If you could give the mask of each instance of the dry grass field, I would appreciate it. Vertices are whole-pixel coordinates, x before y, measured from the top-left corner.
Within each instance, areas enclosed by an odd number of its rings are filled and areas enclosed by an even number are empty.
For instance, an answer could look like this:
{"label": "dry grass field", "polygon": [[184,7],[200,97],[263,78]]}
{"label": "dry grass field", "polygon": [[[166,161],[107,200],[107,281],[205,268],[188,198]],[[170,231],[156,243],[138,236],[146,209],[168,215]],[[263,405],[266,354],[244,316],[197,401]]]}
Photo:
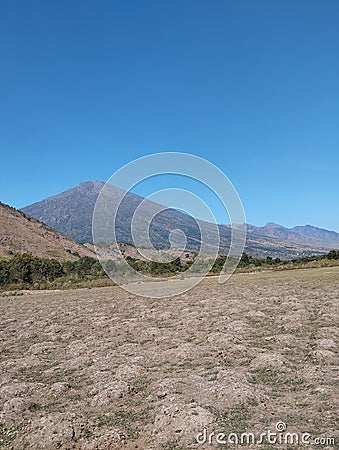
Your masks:
{"label": "dry grass field", "polygon": [[[21,296],[0,297],[1,312],[0,417],[0,448],[11,449],[154,449],[164,450],[226,448],[224,442],[199,444],[195,436],[205,428],[208,433],[232,433],[253,432],[256,436],[267,430],[276,431],[276,423],[284,421],[289,432],[310,433],[312,443],[302,448],[335,448],[330,438],[336,436],[338,411],[336,403],[336,357],[338,329],[339,267],[236,274],[225,285],[219,285],[216,278],[210,277],[191,291],[170,299],[150,299],[134,296],[117,287],[56,291],[30,291]],[[299,448],[303,446],[256,442],[245,447],[262,449]],[[319,437],[324,438],[318,446],[312,440]],[[228,444],[229,448],[243,448],[239,445]]]}

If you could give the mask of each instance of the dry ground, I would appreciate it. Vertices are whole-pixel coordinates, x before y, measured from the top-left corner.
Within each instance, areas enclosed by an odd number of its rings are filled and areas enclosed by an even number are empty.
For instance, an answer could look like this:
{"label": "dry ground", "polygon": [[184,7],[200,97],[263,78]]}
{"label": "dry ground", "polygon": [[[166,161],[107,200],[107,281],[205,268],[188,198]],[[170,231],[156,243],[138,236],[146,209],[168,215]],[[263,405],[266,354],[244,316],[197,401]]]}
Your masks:
{"label": "dry ground", "polygon": [[[313,436],[334,437],[336,433],[336,404],[335,371],[338,330],[335,325],[338,321],[339,267],[235,275],[224,285],[218,285],[216,278],[210,278],[188,293],[164,301],[135,297],[116,287],[46,292],[31,292],[19,297],[0,297],[1,312],[0,417],[0,447],[16,449],[151,449],[168,450],[217,448],[217,444],[199,446],[194,437],[202,430],[230,433],[274,431],[277,421],[285,421],[290,432],[308,432]],[[275,449],[282,448],[301,448],[296,446],[257,444],[245,448]],[[333,445],[310,445],[304,448],[334,448]]]}

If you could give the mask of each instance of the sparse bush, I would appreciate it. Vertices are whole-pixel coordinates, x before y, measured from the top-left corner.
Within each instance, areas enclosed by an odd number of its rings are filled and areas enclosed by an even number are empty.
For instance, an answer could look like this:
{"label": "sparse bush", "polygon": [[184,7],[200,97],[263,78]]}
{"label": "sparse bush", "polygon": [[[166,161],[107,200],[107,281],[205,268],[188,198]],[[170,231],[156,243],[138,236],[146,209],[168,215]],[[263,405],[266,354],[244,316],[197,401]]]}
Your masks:
{"label": "sparse bush", "polygon": [[327,258],[330,259],[339,259],[339,250],[332,250],[328,253]]}

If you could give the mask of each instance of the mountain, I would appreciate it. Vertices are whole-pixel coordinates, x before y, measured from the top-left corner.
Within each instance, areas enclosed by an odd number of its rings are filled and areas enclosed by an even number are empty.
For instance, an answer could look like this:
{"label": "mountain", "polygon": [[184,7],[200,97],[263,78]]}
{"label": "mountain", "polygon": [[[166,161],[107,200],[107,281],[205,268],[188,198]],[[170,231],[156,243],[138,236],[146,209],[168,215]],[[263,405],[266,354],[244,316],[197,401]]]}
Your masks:
{"label": "mountain", "polygon": [[73,260],[78,258],[71,254],[76,252],[81,256],[90,256],[95,257],[95,254],[88,248],[72,240],[35,219],[22,212],[0,202],[0,256],[9,256],[18,253],[30,253],[36,256],[50,258]]}
{"label": "mountain", "polygon": [[275,238],[287,242],[291,242],[302,245],[306,245],[318,247],[324,247],[330,249],[339,249],[339,233],[309,225],[301,226],[296,226],[292,228],[287,228],[273,222],[268,222],[265,226],[259,227],[252,225],[247,225],[247,232],[249,237],[255,236],[269,238]]}
{"label": "mountain", "polygon": [[[32,216],[80,243],[92,242],[92,220],[94,207],[98,196],[105,184],[99,181],[88,181],[57,195],[48,198],[23,208],[22,211]],[[176,228],[180,229],[188,236],[192,236],[188,243],[195,247],[200,237],[199,227],[193,218],[176,210],[167,208],[164,211],[162,206],[147,200],[148,210],[153,210],[157,213],[152,223],[150,233],[155,246],[162,248],[169,244],[169,234],[171,230]],[[133,243],[130,230],[130,226],[134,212],[144,199],[144,198],[132,193],[127,193],[120,206],[116,222],[117,242],[124,242]],[[114,186],[110,186],[110,198],[118,200],[124,195],[124,191]]]}
{"label": "mountain", "polygon": [[64,234],[74,240],[81,243],[92,242],[92,219],[94,206],[98,196],[105,183],[97,181],[90,181],[81,183],[75,187],[59,194],[45,199],[23,208],[22,211]]}
{"label": "mountain", "polygon": [[336,249],[339,249],[339,233],[310,225],[303,226],[296,226],[292,228],[292,231],[302,236],[306,239],[308,239],[314,243],[318,242],[320,246],[321,245],[325,246],[329,245]]}
{"label": "mountain", "polygon": [[[118,242],[135,243],[131,235],[131,220],[136,209],[144,200],[145,210],[154,217],[150,225],[150,240],[154,247],[160,250],[170,248],[171,231],[180,229],[187,238],[186,251],[199,251],[201,243],[200,226],[208,233],[208,244],[215,248],[216,238],[216,229],[220,236],[220,242],[219,253],[226,253],[229,247],[231,233],[229,225],[216,225],[195,219],[188,215],[173,209],[166,208],[132,193],[126,193],[117,187],[109,186],[109,201],[119,201],[123,197],[116,219],[116,235],[114,239]],[[25,207],[21,210],[73,239],[80,243],[92,242],[92,222],[93,212],[97,198],[106,183],[98,181],[88,181],[57,195],[45,199],[41,201]],[[245,251],[253,256],[289,258],[327,252],[330,248],[338,248],[337,241],[338,233],[331,232],[326,240],[319,231],[317,237],[315,230],[321,230],[314,227],[313,234],[308,229],[303,232],[297,227],[291,230],[270,222],[264,227],[256,227],[248,224],[248,233]],[[147,242],[142,241],[140,247],[147,246]],[[137,238],[141,234],[137,229]],[[145,217],[144,224],[148,223]]]}

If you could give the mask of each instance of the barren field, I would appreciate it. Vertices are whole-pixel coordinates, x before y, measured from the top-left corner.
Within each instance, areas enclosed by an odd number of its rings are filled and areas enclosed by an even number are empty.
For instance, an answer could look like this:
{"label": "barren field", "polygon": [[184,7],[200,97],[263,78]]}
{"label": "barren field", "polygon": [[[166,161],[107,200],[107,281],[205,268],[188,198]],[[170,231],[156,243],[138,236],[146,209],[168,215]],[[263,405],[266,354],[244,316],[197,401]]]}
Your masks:
{"label": "barren field", "polygon": [[[192,291],[170,299],[158,300],[132,296],[118,287],[58,291],[30,292],[20,296],[0,297],[1,312],[0,447],[11,449],[154,449],[164,450],[226,448],[225,439],[250,432],[256,436],[268,430],[276,432],[276,425],[301,435],[306,432],[311,435],[308,448],[333,448],[338,445],[337,424],[336,356],[338,332],[339,267],[234,275],[225,285],[219,285],[216,278],[207,279]],[[304,446],[256,441],[245,447],[262,449],[299,448]],[[199,432],[200,443],[204,441],[204,428],[211,441],[200,444],[195,438]],[[242,448],[240,444],[227,444],[232,448]],[[313,440],[323,437],[319,445]]]}

